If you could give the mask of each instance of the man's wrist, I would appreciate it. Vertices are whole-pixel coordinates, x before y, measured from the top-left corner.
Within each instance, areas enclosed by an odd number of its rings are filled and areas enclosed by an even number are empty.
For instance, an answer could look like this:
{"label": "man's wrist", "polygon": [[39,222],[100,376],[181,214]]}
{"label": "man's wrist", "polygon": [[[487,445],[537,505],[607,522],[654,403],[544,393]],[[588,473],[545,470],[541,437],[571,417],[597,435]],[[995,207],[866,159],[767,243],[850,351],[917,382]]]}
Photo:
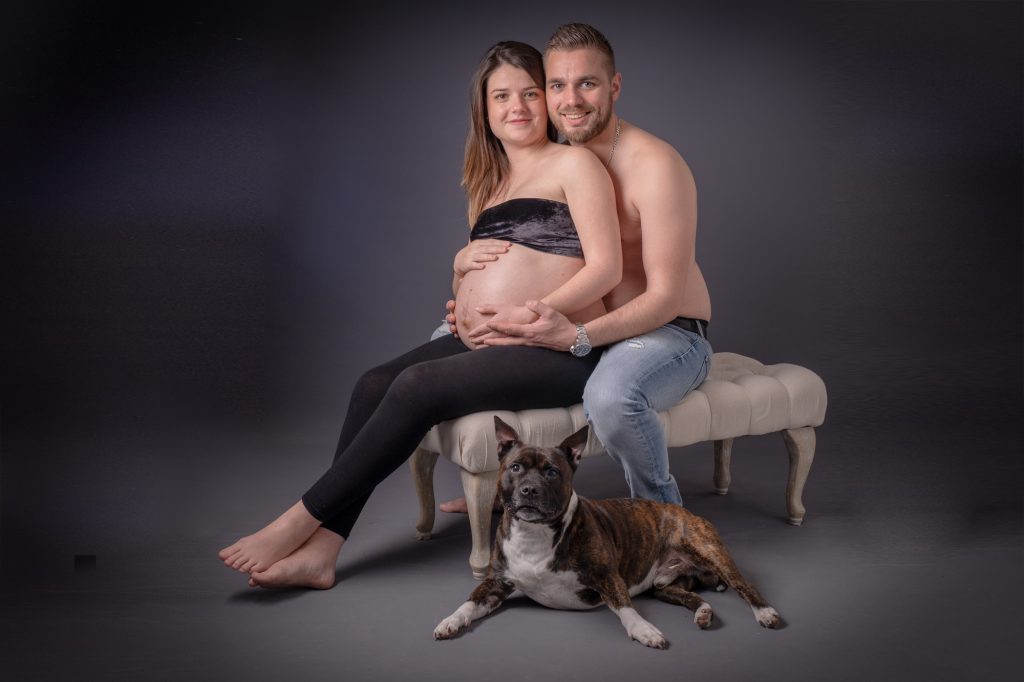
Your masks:
{"label": "man's wrist", "polygon": [[571,322],[570,322],[565,330],[563,334],[564,344],[560,344],[564,348],[569,348],[576,342],[577,336],[576,324]]}

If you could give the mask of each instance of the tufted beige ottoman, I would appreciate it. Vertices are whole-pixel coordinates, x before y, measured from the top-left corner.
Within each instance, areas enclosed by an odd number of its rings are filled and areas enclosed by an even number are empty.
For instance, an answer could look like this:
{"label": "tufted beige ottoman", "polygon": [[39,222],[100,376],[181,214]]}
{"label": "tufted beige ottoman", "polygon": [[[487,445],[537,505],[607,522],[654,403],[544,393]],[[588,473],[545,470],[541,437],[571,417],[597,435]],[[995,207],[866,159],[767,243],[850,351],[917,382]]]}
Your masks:
{"label": "tufted beige ottoman", "polygon": [[[671,448],[709,440],[714,441],[715,462],[714,483],[717,493],[725,495],[730,483],[730,456],[734,437],[782,432],[791,459],[786,494],[789,523],[800,526],[805,514],[801,495],[814,456],[816,427],[823,423],[827,404],[826,386],[816,373],[794,364],[765,365],[753,359],[733,353],[714,353],[708,379],[680,402],[660,415]],[[470,565],[476,578],[483,578],[489,562],[491,520],[498,468],[493,418],[495,414],[515,428],[525,442],[554,445],[586,424],[582,403],[570,407],[518,411],[480,412],[437,425],[424,438],[409,460],[421,506],[420,518],[416,526],[418,539],[428,539],[434,523],[435,509],[433,470],[440,453],[459,466],[469,513],[472,538]],[[583,456],[603,454],[604,450],[592,431]]]}

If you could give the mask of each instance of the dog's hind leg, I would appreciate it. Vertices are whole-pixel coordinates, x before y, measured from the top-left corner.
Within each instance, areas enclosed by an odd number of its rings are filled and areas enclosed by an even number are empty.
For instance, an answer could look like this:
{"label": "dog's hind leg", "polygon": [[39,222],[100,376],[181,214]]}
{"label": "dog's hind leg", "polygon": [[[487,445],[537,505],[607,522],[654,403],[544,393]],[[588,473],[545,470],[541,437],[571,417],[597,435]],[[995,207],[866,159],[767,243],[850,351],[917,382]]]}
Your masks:
{"label": "dog's hind leg", "polygon": [[683,549],[698,568],[712,572],[718,575],[722,582],[735,590],[750,606],[758,623],[767,628],[776,628],[780,623],[780,616],[766,601],[752,584],[743,577],[720,537],[710,522],[695,516],[690,522],[684,542],[687,546]]}
{"label": "dog's hind leg", "polygon": [[680,583],[689,582],[688,576],[681,576],[677,582],[665,586],[652,589],[650,594],[659,600],[669,603],[686,607],[694,612],[694,623],[702,629],[706,629],[710,626],[713,616],[712,607],[697,594],[688,590],[685,585]]}
{"label": "dog's hind leg", "polygon": [[723,545],[709,551],[706,555],[725,584],[734,589],[750,606],[758,623],[767,628],[776,628],[780,622],[780,617],[776,610],[768,604],[755,587],[743,577],[735,563]]}
{"label": "dog's hind leg", "polygon": [[681,585],[687,590],[693,590],[696,585],[706,588],[712,588],[719,592],[724,591],[727,587],[717,574],[705,568],[699,568],[687,558],[687,553],[679,551],[670,551],[662,560],[654,575],[653,586],[659,588],[674,584]]}

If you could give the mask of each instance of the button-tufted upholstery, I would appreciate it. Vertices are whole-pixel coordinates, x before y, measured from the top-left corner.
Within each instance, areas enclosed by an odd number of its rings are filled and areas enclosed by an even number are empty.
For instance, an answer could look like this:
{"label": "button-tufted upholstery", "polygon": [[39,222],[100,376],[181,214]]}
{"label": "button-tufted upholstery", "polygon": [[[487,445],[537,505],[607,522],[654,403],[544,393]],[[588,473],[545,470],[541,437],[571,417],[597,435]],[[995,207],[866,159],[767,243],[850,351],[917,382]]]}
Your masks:
{"label": "button-tufted upholstery", "polygon": [[[823,423],[827,405],[826,387],[817,373],[793,364],[765,365],[754,359],[733,353],[714,353],[708,379],[660,417],[672,448],[709,440],[715,442],[715,487],[720,494],[726,494],[730,481],[729,460],[734,437],[783,432],[791,460],[787,497],[790,524],[799,525],[803,519],[802,490],[814,453],[814,428]],[[421,517],[417,527],[419,538],[428,538],[433,525],[434,509],[432,470],[439,454],[459,465],[470,513],[473,548],[470,563],[476,577],[484,576],[489,554],[491,511],[498,466],[493,418],[495,414],[518,431],[523,441],[553,446],[587,423],[581,403],[570,407],[517,411],[491,411],[472,414],[437,425],[425,437],[410,461],[421,503]],[[605,453],[602,446],[591,430],[584,457]]]}

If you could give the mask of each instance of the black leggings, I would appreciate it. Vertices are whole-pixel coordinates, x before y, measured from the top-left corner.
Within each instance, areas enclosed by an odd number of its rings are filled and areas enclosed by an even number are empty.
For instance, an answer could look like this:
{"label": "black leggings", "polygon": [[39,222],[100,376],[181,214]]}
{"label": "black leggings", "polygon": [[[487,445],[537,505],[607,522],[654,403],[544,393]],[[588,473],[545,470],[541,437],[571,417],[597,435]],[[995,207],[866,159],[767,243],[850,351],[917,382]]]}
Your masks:
{"label": "black leggings", "polygon": [[584,358],[575,358],[570,353],[522,346],[492,347],[471,351],[456,337],[449,335],[430,342],[363,374],[354,388],[332,466],[301,498],[306,508],[326,528],[347,538],[374,487],[407,460],[431,427],[444,421],[484,410],[513,410],[567,406],[581,402],[583,389],[601,354],[599,348]]}

